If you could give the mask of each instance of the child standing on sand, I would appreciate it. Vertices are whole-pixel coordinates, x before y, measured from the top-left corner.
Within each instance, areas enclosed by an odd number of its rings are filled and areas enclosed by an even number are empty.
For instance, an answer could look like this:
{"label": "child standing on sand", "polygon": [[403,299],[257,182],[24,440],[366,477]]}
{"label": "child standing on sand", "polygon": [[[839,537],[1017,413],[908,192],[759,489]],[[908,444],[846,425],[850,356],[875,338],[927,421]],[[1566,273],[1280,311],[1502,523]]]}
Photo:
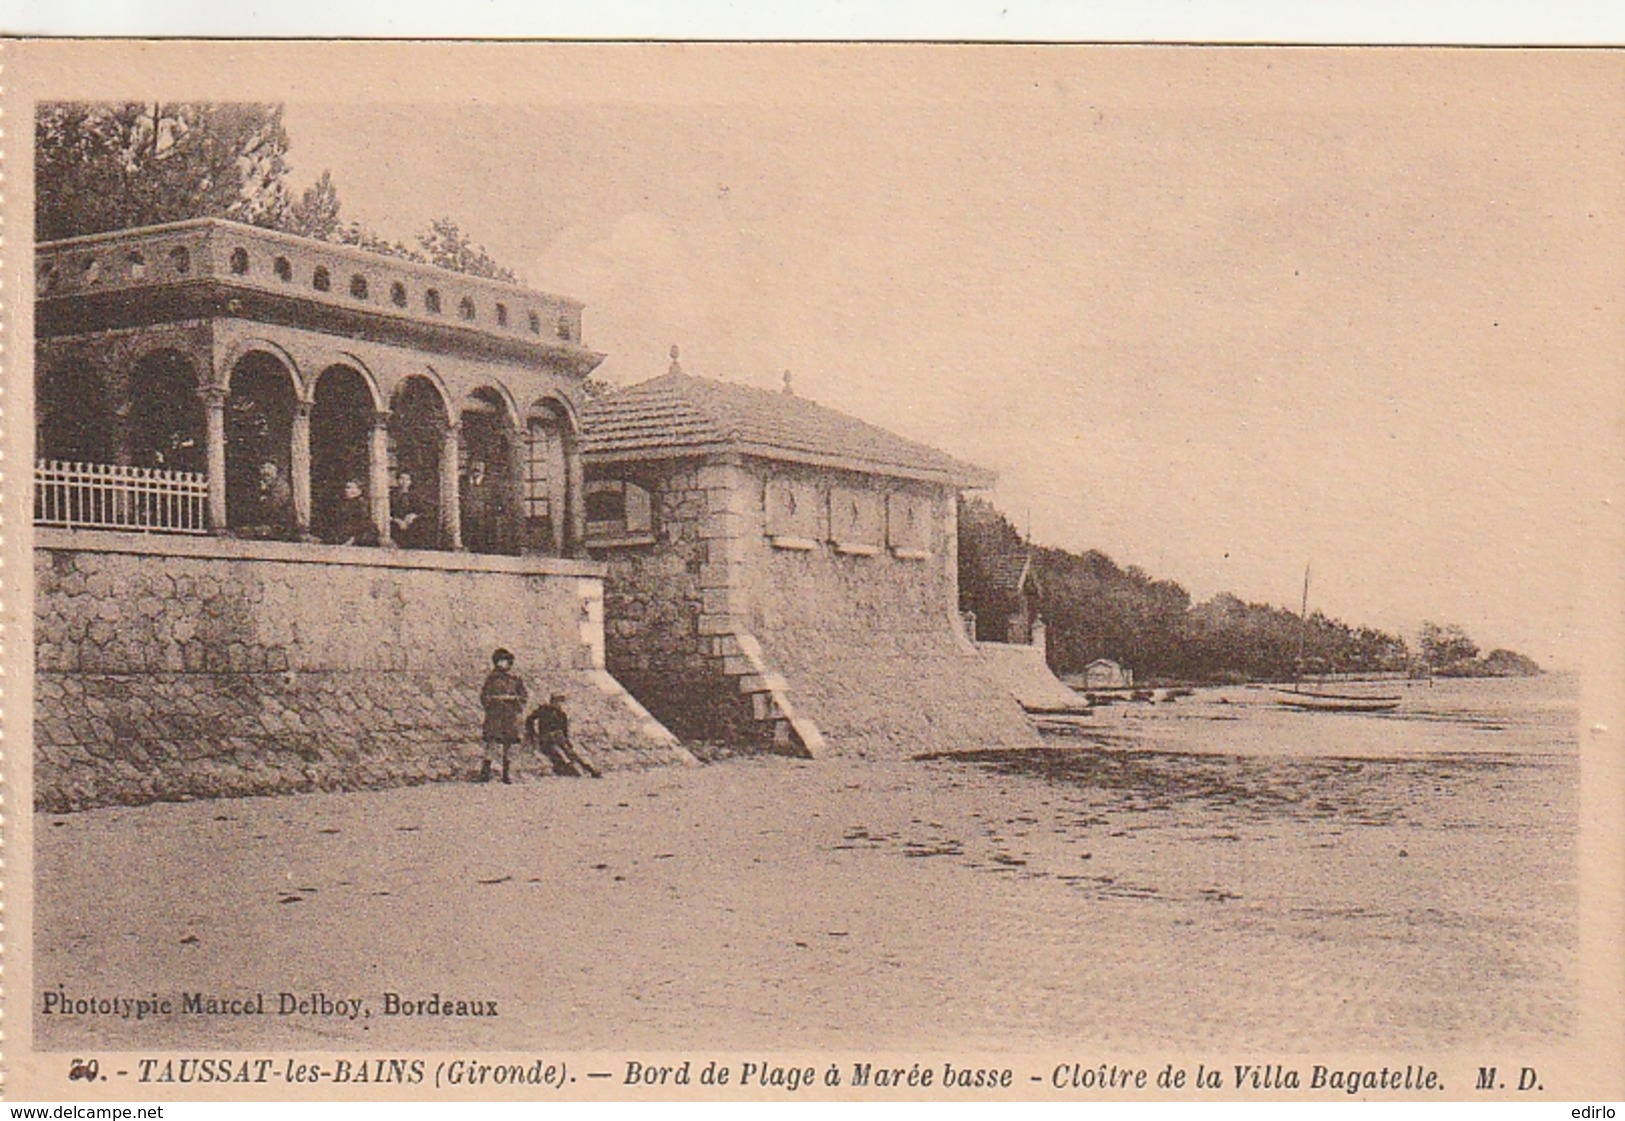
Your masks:
{"label": "child standing on sand", "polygon": [[528,694],[524,681],[512,673],[514,655],[503,647],[492,653],[493,668],[487,677],[481,691],[481,703],[485,712],[482,732],[485,754],[478,781],[488,783],[492,774],[494,760],[500,745],[502,783],[510,783],[510,749],[519,742],[521,714]]}

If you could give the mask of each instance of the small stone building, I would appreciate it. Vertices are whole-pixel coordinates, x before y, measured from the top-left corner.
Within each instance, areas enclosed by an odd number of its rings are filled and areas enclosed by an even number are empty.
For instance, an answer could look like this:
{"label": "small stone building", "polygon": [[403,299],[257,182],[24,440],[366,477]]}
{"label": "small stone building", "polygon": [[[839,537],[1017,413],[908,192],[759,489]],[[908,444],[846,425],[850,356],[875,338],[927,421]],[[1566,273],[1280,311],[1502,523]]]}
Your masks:
{"label": "small stone building", "polygon": [[1097,658],[1089,663],[1085,668],[1084,676],[1086,688],[1094,689],[1125,689],[1133,686],[1133,672],[1111,659]]}
{"label": "small stone building", "polygon": [[607,667],[651,712],[684,738],[766,746],[815,756],[826,750],[878,756],[1035,744],[1035,732],[1012,697],[987,679],[958,619],[956,502],[960,488],[990,486],[992,474],[786,391],[774,392],[688,376],[678,367],[675,350],[669,374],[594,400],[582,411],[587,549],[606,564],[605,633]]}
{"label": "small stone building", "polygon": [[993,549],[983,549],[965,560],[974,589],[971,594],[962,594],[962,606],[975,630],[974,637],[981,642],[1022,645],[1043,644],[1043,625],[1039,614],[1040,592],[1030,553],[1026,550]]}

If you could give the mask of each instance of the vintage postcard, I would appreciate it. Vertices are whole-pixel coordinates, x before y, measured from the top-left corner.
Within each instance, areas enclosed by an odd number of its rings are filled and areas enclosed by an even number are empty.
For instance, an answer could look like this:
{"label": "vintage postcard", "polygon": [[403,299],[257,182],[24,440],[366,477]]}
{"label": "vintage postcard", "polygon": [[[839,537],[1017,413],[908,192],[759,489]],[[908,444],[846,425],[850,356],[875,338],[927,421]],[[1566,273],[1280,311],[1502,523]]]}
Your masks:
{"label": "vintage postcard", "polygon": [[1624,1037],[1625,326],[1625,55],[1608,51],[1057,46],[13,41],[4,44],[4,1093],[13,1101],[472,1099],[1579,1101],[1621,1098]]}

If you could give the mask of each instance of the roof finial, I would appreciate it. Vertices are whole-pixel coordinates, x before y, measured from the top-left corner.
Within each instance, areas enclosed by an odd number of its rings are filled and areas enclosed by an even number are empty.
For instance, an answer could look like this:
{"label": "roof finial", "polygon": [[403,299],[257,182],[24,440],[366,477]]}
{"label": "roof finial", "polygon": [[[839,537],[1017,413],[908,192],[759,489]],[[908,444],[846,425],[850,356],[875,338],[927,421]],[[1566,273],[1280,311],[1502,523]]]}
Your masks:
{"label": "roof finial", "polygon": [[674,343],[670,349],[670,353],[671,363],[669,369],[669,373],[674,374],[679,374],[683,373],[679,360],[679,349],[678,345]]}
{"label": "roof finial", "polygon": [[792,387],[792,374],[790,370],[786,369],[783,374],[783,393],[786,395],[794,395],[794,391]]}

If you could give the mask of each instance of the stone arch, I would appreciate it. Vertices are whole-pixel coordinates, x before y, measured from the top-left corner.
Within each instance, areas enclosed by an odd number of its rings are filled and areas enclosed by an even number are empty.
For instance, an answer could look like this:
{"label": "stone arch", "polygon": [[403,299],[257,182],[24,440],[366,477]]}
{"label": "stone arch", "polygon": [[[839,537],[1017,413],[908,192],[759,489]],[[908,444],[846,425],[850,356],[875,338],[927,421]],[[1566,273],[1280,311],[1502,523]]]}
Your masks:
{"label": "stone arch", "polygon": [[486,407],[499,403],[503,420],[512,431],[518,432],[522,425],[522,413],[514,396],[507,385],[492,380],[463,393],[459,403],[459,412]]}
{"label": "stone arch", "polygon": [[183,359],[195,373],[195,391],[203,391],[213,384],[215,376],[210,353],[189,335],[165,333],[138,337],[130,343],[127,349],[119,348],[113,352],[118,356],[113,360],[122,367],[128,376],[133,376],[133,371],[154,356],[172,353]]}
{"label": "stone arch", "polygon": [[484,385],[469,392],[462,400],[459,417],[461,431],[460,506],[464,542],[471,551],[487,553],[518,553],[521,544],[522,478],[520,428],[511,394],[502,386]]}
{"label": "stone arch", "polygon": [[533,400],[526,410],[522,439],[522,508],[524,543],[525,550],[565,557],[580,543],[581,531],[577,514],[583,499],[578,462],[579,427],[571,405],[562,395],[548,394]]}
{"label": "stone arch", "polygon": [[[449,425],[455,422],[457,411],[457,396],[451,389],[442,374],[432,365],[425,363],[402,376],[402,382],[414,377],[421,378],[433,385],[440,401],[445,422]],[[398,393],[399,385],[393,391]]]}
{"label": "stone arch", "polygon": [[250,337],[235,342],[227,350],[219,368],[219,378],[220,388],[229,394],[232,389],[232,375],[244,358],[255,353],[263,353],[275,359],[288,372],[296,398],[308,404],[310,389],[306,375],[291,352],[279,344],[263,337]]}
{"label": "stone arch", "polygon": [[129,407],[126,425],[130,462],[138,467],[185,471],[201,474],[207,471],[206,420],[199,389],[206,385],[195,359],[173,345],[153,345],[132,359],[128,381]]}
{"label": "stone arch", "polygon": [[442,470],[447,440],[451,439],[449,401],[436,378],[416,371],[402,378],[394,388],[388,421],[392,486],[390,513],[393,539],[406,548],[440,548],[449,545],[441,530],[448,524],[444,513],[446,476]]}
{"label": "stone arch", "polygon": [[[368,530],[371,523],[372,431],[378,413],[375,383],[351,362],[337,358],[325,365],[312,384],[310,427],[312,529],[320,538],[335,543],[376,543],[376,535]],[[359,484],[359,496],[345,493],[349,483]]]}
{"label": "stone arch", "polygon": [[[362,378],[369,391],[373,408],[379,411],[386,409],[388,396],[383,390],[381,380],[364,360],[354,353],[346,351],[331,351],[320,356],[320,360],[315,368],[323,373],[336,366],[348,367]],[[312,381],[309,400],[314,404],[315,396],[315,385]]]}
{"label": "stone arch", "polygon": [[105,370],[83,357],[73,357],[36,369],[36,455],[38,459],[82,463],[115,463],[118,458],[117,424],[119,420],[111,386]]}
{"label": "stone arch", "polygon": [[293,436],[296,412],[300,408],[301,385],[295,369],[274,350],[254,346],[222,369],[222,378],[230,388],[226,400],[224,421],[227,525],[252,537],[285,538],[295,535],[298,520],[295,513]]}

